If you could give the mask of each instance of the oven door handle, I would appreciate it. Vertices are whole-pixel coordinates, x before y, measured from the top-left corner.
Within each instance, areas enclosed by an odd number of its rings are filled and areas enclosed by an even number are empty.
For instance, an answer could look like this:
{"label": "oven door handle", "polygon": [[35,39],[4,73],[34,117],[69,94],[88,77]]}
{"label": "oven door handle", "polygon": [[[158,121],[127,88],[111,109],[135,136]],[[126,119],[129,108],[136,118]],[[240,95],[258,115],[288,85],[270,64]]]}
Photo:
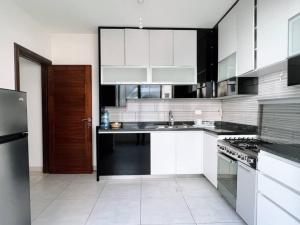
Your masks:
{"label": "oven door handle", "polygon": [[238,165],[239,167],[247,171],[247,172],[251,172],[255,170],[251,168],[252,167],[247,166],[242,163],[239,162]]}
{"label": "oven door handle", "polygon": [[234,164],[232,163],[237,163],[237,161],[229,159],[229,157],[227,157],[220,153],[218,153],[218,156],[229,163]]}

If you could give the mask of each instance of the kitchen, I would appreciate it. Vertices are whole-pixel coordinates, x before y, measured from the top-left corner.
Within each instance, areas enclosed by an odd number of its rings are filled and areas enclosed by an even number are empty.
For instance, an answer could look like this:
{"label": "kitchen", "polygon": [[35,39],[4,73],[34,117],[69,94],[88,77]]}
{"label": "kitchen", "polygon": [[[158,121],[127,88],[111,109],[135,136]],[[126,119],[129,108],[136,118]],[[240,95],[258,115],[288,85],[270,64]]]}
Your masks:
{"label": "kitchen", "polygon": [[[79,2],[61,1],[60,5],[50,1],[40,2],[33,0],[27,2],[3,0],[0,17],[5,33],[0,41],[1,53],[0,101],[1,129],[0,162],[2,174],[0,181],[0,215],[5,225],[52,224],[64,225],[71,224],[119,225],[154,224],[258,224],[300,224],[300,161],[299,140],[300,120],[299,55],[300,1],[292,0],[186,1],[117,0],[93,2],[89,5]],[[21,147],[5,147],[27,140]],[[8,168],[23,161],[14,171]],[[14,153],[18,149],[22,149],[22,155]],[[22,92],[9,91],[4,89],[18,90]],[[10,122],[15,128],[10,130]],[[32,77],[35,72],[39,77]]]}

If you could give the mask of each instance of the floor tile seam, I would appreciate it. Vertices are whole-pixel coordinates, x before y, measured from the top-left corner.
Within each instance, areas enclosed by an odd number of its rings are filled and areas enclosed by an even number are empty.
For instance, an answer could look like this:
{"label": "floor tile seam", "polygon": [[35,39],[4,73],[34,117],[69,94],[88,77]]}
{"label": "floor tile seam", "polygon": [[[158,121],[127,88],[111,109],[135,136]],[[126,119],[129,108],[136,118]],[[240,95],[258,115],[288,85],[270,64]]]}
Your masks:
{"label": "floor tile seam", "polygon": [[47,205],[38,215],[33,221],[35,221],[41,216],[43,212],[45,212],[48,207],[55,201],[59,198],[59,196],[71,185],[71,181],[68,185],[65,185],[67,186],[53,198]]}
{"label": "floor tile seam", "polygon": [[[193,215],[189,205],[188,204],[188,203],[183,193],[183,191],[181,191],[182,197],[185,203],[186,207],[187,207],[192,218],[194,222],[194,224],[197,224],[196,220]],[[176,184],[179,185],[177,180],[175,180]]]}
{"label": "floor tile seam", "polygon": [[[30,183],[30,187],[33,187],[40,183],[42,180],[45,180],[43,179],[49,175],[47,174],[41,176],[46,176],[44,177],[43,177],[36,182],[33,183],[35,184],[31,186],[31,185]],[[29,174],[29,176],[30,176],[30,175]]]}
{"label": "floor tile seam", "polygon": [[104,190],[104,189],[107,184],[107,182],[105,182],[102,189],[99,193],[95,202],[93,205],[93,206],[84,224],[84,225],[88,225],[87,224],[95,208],[97,203],[99,200],[101,195]]}
{"label": "floor tile seam", "polygon": [[[74,184],[81,183],[79,184],[89,183],[93,183],[95,180],[97,183],[103,182],[102,183],[106,184],[107,182],[107,180],[102,180],[98,182],[99,181],[96,181],[96,179],[92,181],[88,180],[88,181],[81,180],[83,181],[79,180],[77,180],[79,176],[77,176],[76,179],[72,180],[71,183]],[[83,174],[78,174],[81,175]]]}

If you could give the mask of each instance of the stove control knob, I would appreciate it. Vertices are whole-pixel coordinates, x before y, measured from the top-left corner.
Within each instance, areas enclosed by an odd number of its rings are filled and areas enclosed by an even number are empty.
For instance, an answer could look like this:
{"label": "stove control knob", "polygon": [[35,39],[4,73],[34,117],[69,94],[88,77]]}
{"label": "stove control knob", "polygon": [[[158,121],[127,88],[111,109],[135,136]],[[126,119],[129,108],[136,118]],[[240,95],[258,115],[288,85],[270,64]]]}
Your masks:
{"label": "stove control knob", "polygon": [[254,163],[254,159],[250,158],[248,158],[247,161],[249,163]]}
{"label": "stove control knob", "polygon": [[241,160],[244,160],[246,158],[243,156],[241,156]]}

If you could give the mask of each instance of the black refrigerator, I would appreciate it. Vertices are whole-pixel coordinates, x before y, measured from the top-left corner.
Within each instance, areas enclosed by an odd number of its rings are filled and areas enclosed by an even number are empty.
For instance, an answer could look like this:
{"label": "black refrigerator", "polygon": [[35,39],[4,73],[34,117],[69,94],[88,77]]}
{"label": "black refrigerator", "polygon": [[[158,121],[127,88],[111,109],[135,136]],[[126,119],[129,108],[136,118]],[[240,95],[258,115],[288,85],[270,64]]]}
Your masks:
{"label": "black refrigerator", "polygon": [[7,225],[31,225],[30,206],[29,173],[28,143],[27,132],[27,120],[26,93],[0,89],[0,224]]}

